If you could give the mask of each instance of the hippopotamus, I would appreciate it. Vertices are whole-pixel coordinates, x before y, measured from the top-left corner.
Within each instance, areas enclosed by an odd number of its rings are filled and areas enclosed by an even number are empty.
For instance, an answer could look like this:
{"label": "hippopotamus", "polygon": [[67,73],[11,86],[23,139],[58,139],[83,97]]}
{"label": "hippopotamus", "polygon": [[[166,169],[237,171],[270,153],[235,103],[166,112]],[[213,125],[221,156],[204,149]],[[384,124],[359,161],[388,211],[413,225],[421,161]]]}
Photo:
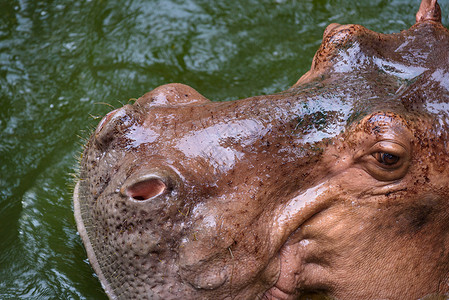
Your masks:
{"label": "hippopotamus", "polygon": [[280,93],[224,102],[212,102],[189,86],[176,83],[159,86],[130,104],[107,113],[86,143],[80,162],[79,174],[74,193],[74,212],[78,230],[86,249],[89,261],[110,299],[293,299],[322,296],[331,299],[413,299],[448,295],[449,289],[449,32],[441,23],[441,11],[436,0],[423,0],[416,16],[416,23],[407,30],[392,34],[379,34],[359,25],[329,24],[309,70],[290,88]]}

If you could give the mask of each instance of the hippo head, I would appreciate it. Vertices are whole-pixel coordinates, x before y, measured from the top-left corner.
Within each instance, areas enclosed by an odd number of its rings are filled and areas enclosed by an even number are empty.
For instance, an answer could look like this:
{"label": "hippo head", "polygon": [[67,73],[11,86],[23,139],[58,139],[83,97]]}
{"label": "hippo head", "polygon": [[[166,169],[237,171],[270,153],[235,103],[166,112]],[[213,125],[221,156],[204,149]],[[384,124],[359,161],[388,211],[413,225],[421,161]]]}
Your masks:
{"label": "hippo head", "polygon": [[449,32],[441,23],[441,12],[435,0],[423,0],[414,26],[398,34],[378,34],[358,25],[329,24],[309,71],[291,88],[281,93],[227,102],[211,102],[190,87],[179,84],[164,85],[144,95],[135,102],[107,114],[88,141],[81,159],[79,178],[74,195],[75,218],[91,264],[110,298],[125,299],[296,299],[304,295],[316,293],[339,299],[409,299],[449,293]]}

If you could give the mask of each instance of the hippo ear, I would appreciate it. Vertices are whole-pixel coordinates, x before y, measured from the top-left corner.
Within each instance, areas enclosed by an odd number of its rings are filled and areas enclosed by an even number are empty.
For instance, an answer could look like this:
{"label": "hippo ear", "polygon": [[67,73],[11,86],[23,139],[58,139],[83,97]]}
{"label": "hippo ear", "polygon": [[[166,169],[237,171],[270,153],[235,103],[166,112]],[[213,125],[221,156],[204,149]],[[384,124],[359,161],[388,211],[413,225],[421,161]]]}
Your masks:
{"label": "hippo ear", "polygon": [[210,101],[199,93],[194,89],[186,85],[177,83],[173,83],[160,86],[150,92],[147,93],[141,97],[136,101],[136,104],[144,107],[151,106],[178,106],[190,104],[196,104],[210,102]]}
{"label": "hippo ear", "polygon": [[[321,78],[323,74],[329,74],[331,68],[338,64],[341,65],[346,65],[351,62],[346,61],[342,56],[342,49],[347,49],[351,48],[355,51],[361,51],[360,47],[356,48],[351,46],[355,44],[365,44],[364,51],[369,51],[369,46],[378,44],[386,39],[386,35],[380,34],[373,31],[369,30],[363,26],[355,24],[341,25],[337,23],[332,23],[325,29],[322,42],[319,48],[315,54],[312,61],[311,69],[298,80],[293,87],[313,81],[317,78]],[[372,49],[370,55],[376,55],[376,51]]]}
{"label": "hippo ear", "polygon": [[420,7],[416,15],[416,23],[425,21],[429,20],[442,23],[441,22],[441,10],[437,2],[437,0],[422,0]]}

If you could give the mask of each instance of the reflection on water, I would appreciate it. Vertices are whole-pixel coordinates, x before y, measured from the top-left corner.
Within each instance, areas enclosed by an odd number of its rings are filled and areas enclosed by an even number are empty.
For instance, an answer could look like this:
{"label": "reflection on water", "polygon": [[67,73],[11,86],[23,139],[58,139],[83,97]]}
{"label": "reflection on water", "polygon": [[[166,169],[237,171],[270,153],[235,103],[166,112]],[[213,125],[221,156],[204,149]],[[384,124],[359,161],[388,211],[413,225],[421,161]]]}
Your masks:
{"label": "reflection on water", "polygon": [[[71,207],[71,177],[82,142],[78,135],[86,137],[91,127],[100,120],[89,117],[103,115],[111,109],[105,102],[117,107],[163,83],[178,82],[189,84],[212,100],[225,100],[281,91],[294,83],[309,67],[312,57],[320,42],[322,33],[328,22],[360,23],[376,31],[389,32],[398,31],[412,24],[419,1],[348,1],[315,0],[290,1],[278,0],[214,1],[198,0],[106,1],[84,0],[70,1],[0,0],[0,171],[0,298],[105,298],[100,286],[93,276],[74,224]],[[448,24],[447,13],[443,21]]]}

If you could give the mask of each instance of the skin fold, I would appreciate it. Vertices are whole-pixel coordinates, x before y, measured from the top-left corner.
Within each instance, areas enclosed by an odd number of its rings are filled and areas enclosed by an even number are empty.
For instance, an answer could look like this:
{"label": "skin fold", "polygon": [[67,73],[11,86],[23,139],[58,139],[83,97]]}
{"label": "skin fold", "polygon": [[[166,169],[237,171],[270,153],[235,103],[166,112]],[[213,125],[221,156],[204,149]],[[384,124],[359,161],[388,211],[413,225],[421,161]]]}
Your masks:
{"label": "skin fold", "polygon": [[81,158],[79,178],[74,193],[75,218],[91,264],[109,297],[113,299],[300,299],[307,296],[324,299],[437,299],[449,293],[449,32],[441,23],[441,11],[436,1],[423,0],[416,16],[417,23],[409,29],[395,34],[378,34],[359,25],[332,24],[325,30],[322,43],[314,57],[311,68],[294,86],[280,93],[226,102],[211,102],[192,88],[181,84],[166,84],[144,95],[135,102],[110,112],[104,117],[87,143]]}

